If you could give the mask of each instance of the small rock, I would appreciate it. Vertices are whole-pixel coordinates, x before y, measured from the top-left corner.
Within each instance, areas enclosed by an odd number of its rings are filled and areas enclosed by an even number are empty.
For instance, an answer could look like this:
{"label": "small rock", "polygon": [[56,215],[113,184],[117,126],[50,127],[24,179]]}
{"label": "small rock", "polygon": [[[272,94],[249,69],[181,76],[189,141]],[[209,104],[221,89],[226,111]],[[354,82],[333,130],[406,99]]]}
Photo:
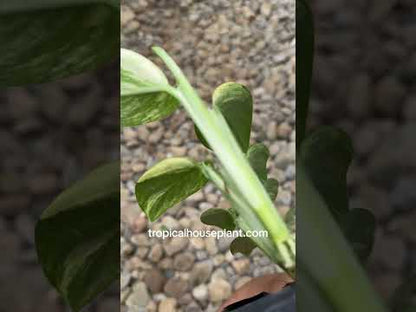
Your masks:
{"label": "small rock", "polygon": [[163,300],[162,300],[159,305],[158,312],[175,312],[177,303],[176,299],[172,298],[167,298]]}
{"label": "small rock", "polygon": [[220,302],[228,298],[231,294],[231,290],[232,290],[231,286],[226,280],[222,279],[214,279],[216,280],[211,281],[209,285],[208,286],[210,301],[216,303],[216,302]]}
{"label": "small rock", "polygon": [[136,132],[137,137],[142,141],[145,142],[147,142],[149,135],[149,130],[145,127],[139,126]]}
{"label": "small rock", "polygon": [[190,240],[190,245],[195,248],[195,249],[200,250],[205,248],[205,243],[204,239],[203,239],[199,237],[192,237]]}
{"label": "small rock", "polygon": [[275,140],[277,137],[277,132],[276,128],[277,126],[276,122],[272,121],[267,125],[266,134],[267,138],[271,141]]}
{"label": "small rock", "polygon": [[213,269],[213,265],[212,261],[208,260],[205,261],[196,263],[192,269],[190,277],[190,281],[193,285],[197,285],[203,283],[205,283],[209,278]]}
{"label": "small rock", "polygon": [[156,263],[156,262],[160,261],[163,255],[163,248],[161,244],[158,243],[152,246],[149,254],[148,257],[151,261]]}
{"label": "small rock", "polygon": [[157,269],[154,269],[147,271],[144,278],[144,282],[145,282],[148,288],[153,294],[160,293],[163,289],[163,287],[166,281],[166,279],[162,273]]}
{"label": "small rock", "polygon": [[167,296],[172,297],[178,299],[188,291],[188,283],[184,280],[180,278],[176,277],[173,277],[168,280],[166,284],[165,283],[164,291]]}
{"label": "small rock", "polygon": [[206,301],[208,298],[208,289],[207,285],[203,284],[201,284],[193,289],[192,293],[193,297],[199,301]]}
{"label": "small rock", "polygon": [[173,156],[182,157],[180,156],[185,156],[187,153],[187,148],[183,146],[173,146],[170,148]]}
{"label": "small rock", "polygon": [[153,144],[159,142],[161,139],[163,135],[164,129],[161,127],[160,127],[153,131],[152,131],[150,135],[149,134],[148,142]]}
{"label": "small rock", "polygon": [[147,290],[145,283],[141,282],[137,282],[133,287],[131,294],[128,297],[126,301],[126,305],[130,307],[146,307],[149,301],[150,301],[150,297]]}
{"label": "small rock", "polygon": [[188,240],[185,238],[177,237],[173,237],[169,242],[164,245],[164,249],[167,255],[170,256],[171,256],[186,248],[188,244]]}
{"label": "small rock", "polygon": [[151,243],[147,234],[143,233],[139,234],[136,234],[131,237],[131,242],[136,246],[141,247],[146,246],[150,246],[151,244]]}
{"label": "small rock", "polygon": [[291,126],[287,123],[285,122],[281,124],[277,127],[277,134],[278,138],[287,139],[287,141],[290,137],[292,130]]}
{"label": "small rock", "polygon": [[205,247],[208,253],[212,256],[218,253],[218,249],[216,245],[216,239],[213,237],[208,237],[205,241]]}
{"label": "small rock", "polygon": [[250,268],[250,261],[248,258],[244,258],[242,259],[234,260],[232,263],[232,265],[235,271],[238,275],[247,274]]}
{"label": "small rock", "polygon": [[224,269],[220,267],[221,268],[218,268],[213,272],[211,276],[211,280],[222,279],[227,279],[227,275]]}
{"label": "small rock", "polygon": [[162,218],[161,223],[169,229],[174,230],[178,230],[180,228],[180,224],[179,223],[176,219],[171,216],[167,215]]}
{"label": "small rock", "polygon": [[158,267],[164,270],[169,270],[173,268],[173,260],[170,258],[165,258],[163,259],[158,263]]}
{"label": "small rock", "polygon": [[174,264],[174,269],[178,271],[187,271],[192,268],[193,264],[194,264],[195,258],[193,254],[189,252],[184,252],[186,253],[182,253],[175,256],[173,266]]}

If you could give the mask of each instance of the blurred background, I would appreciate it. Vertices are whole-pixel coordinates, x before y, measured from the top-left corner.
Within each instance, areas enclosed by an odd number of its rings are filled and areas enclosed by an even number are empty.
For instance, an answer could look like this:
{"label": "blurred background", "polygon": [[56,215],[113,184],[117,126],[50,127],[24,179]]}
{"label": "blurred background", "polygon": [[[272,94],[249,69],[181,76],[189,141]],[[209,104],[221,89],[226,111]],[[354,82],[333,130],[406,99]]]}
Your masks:
{"label": "blurred background", "polygon": [[373,253],[367,265],[367,269],[376,288],[386,301],[391,299],[395,289],[416,273],[416,130],[416,49],[416,8],[413,1],[400,0],[376,1],[312,0],[311,2],[315,20],[315,54],[314,73],[310,106],[310,129],[322,124],[330,124],[344,129],[351,137],[355,153],[348,178],[351,208],[367,208],[375,214],[378,225]]}
{"label": "blurred background", "polygon": [[[295,130],[294,126],[295,114],[295,2],[290,0],[236,1],[214,0],[210,1],[172,0],[127,0],[122,2],[121,13],[122,34],[121,39],[122,46],[136,51],[150,58],[163,68],[161,62],[152,55],[150,48],[154,45],[162,46],[176,61],[202,97],[208,102],[214,89],[223,82],[234,81],[244,84],[251,90],[254,100],[252,142],[263,142],[270,148],[271,156],[268,165],[269,173],[280,182],[276,207],[283,215],[294,206],[295,184]],[[174,115],[162,121],[141,126],[123,129],[121,139],[121,164],[122,228],[121,249],[122,255],[121,290],[122,311],[134,312],[143,311],[183,312],[216,311],[221,303],[236,289],[254,277],[278,271],[277,267],[257,250],[248,258],[240,255],[232,256],[229,250],[230,239],[179,238],[162,240],[148,237],[147,228],[155,230],[164,227],[171,229],[210,229],[199,221],[200,212],[212,207],[228,207],[213,185],[208,185],[183,203],[170,210],[155,223],[149,224],[137,205],[134,194],[135,183],[145,170],[166,157],[186,156],[202,160],[208,153],[195,137],[192,123],[183,110],[178,110]]]}
{"label": "blurred background", "polygon": [[[58,194],[101,164],[119,158],[119,64],[117,62],[93,73],[80,75],[54,82],[23,87],[1,88],[0,93],[0,225],[0,311],[31,312],[39,311],[46,312],[52,311],[65,312],[69,310],[46,279],[38,262],[34,241],[34,227],[43,210],[47,208]],[[87,310],[91,312],[113,312],[119,310],[119,295],[118,284],[111,289]]]}

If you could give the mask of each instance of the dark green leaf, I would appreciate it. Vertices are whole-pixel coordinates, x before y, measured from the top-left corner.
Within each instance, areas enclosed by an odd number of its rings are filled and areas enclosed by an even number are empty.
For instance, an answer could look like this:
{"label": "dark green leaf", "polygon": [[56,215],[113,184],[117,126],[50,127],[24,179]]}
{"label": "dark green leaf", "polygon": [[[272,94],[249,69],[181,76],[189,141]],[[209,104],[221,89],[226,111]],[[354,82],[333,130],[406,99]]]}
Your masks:
{"label": "dark green leaf", "polygon": [[313,23],[313,17],[306,0],[296,0],[296,41],[297,45],[296,52],[296,143],[298,148],[305,135],[306,123],[308,110],[308,106],[313,65],[314,44]]}
{"label": "dark green leaf", "polygon": [[0,37],[3,41],[0,45],[0,85],[15,85],[45,82],[58,79],[92,70],[116,58],[119,50],[119,16],[118,1],[97,1],[55,0],[45,1],[37,0],[31,1],[21,0],[3,1],[0,7]]}
{"label": "dark green leaf", "polygon": [[[253,106],[251,94],[247,88],[240,84],[232,82],[228,82],[217,87],[213,94],[213,106],[217,108],[221,112],[240,146],[244,153],[248,150],[252,120],[252,114]],[[209,148],[208,144],[201,133],[200,130],[195,127],[196,134],[202,144]]]}
{"label": "dark green leaf", "polygon": [[199,190],[206,184],[207,180],[198,164],[187,158],[169,158],[160,162],[144,173],[137,183],[135,190],[137,200],[141,208],[150,220],[154,221],[162,215],[165,211]]}
{"label": "dark green leaf", "polygon": [[247,152],[247,157],[251,166],[256,173],[262,183],[265,184],[267,180],[267,170],[266,166],[269,155],[269,151],[268,149],[264,144],[260,143],[256,143],[256,144],[251,145]]}
{"label": "dark green leaf", "polygon": [[276,198],[278,193],[278,182],[276,179],[270,178],[266,180],[265,186],[266,190],[273,202]]}
{"label": "dark green leaf", "polygon": [[241,253],[247,256],[249,256],[254,248],[257,247],[256,245],[250,238],[246,237],[237,237],[232,241],[230,246],[230,250],[232,254]]}
{"label": "dark green leaf", "polygon": [[342,216],[348,212],[348,203],[346,179],[347,170],[352,158],[352,146],[349,138],[345,133],[340,130],[328,127],[322,127],[309,135],[302,143],[300,153],[300,159],[304,165],[305,169],[313,184],[325,201],[335,218],[339,221]]}
{"label": "dark green leaf", "polygon": [[285,216],[285,221],[290,230],[295,230],[296,222],[296,208],[294,207],[292,208],[290,208],[290,209]]}
{"label": "dark green leaf", "polygon": [[352,246],[358,257],[363,261],[368,258],[371,252],[374,240],[374,236],[376,225],[376,221],[374,216],[369,210],[363,209],[353,209],[348,212],[343,221],[342,226],[344,233]]}
{"label": "dark green leaf", "polygon": [[43,213],[36,226],[35,236],[38,258],[47,278],[69,304],[74,311],[78,311],[119,277],[119,220],[119,162],[101,167],[90,174],[83,180],[77,183],[62,193]]}
{"label": "dark green leaf", "polygon": [[233,217],[228,210],[224,209],[216,208],[212,208],[207,210],[202,213],[200,218],[201,220],[204,224],[216,226],[222,229],[229,230],[234,230],[235,228],[234,218]]}
{"label": "dark green leaf", "polygon": [[122,126],[135,126],[154,121],[167,117],[175,111],[179,104],[178,100],[173,96],[164,90],[170,85],[165,75],[156,65],[146,58],[139,54],[129,50],[121,49],[121,120]]}

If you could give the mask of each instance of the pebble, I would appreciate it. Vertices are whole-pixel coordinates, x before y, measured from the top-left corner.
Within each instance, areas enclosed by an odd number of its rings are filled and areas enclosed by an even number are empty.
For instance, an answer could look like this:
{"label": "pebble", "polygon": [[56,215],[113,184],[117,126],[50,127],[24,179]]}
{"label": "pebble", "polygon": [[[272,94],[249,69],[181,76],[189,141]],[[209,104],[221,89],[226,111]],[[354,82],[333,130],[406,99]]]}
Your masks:
{"label": "pebble", "polygon": [[146,306],[150,300],[150,297],[147,290],[145,283],[141,282],[136,282],[133,286],[131,294],[127,297],[126,304],[127,306],[132,307],[146,307]]}
{"label": "pebble", "polygon": [[194,265],[192,269],[190,277],[190,281],[193,285],[197,285],[208,281],[210,277],[214,267],[212,262],[211,260],[207,260],[205,261],[199,262]]}
{"label": "pebble", "polygon": [[176,308],[177,302],[175,298],[167,298],[163,300],[162,300],[159,305],[158,312],[176,312]]}
{"label": "pebble", "polygon": [[148,288],[153,294],[160,293],[163,289],[166,279],[164,275],[157,269],[152,269],[148,271],[147,271],[144,278],[144,282],[145,282]]}
{"label": "pebble", "polygon": [[195,260],[195,256],[192,253],[188,252],[184,252],[186,253],[182,253],[175,256],[173,264],[174,269],[178,271],[187,271],[191,269],[193,265]]}
{"label": "pebble", "polygon": [[231,294],[231,290],[232,290],[231,286],[226,280],[222,279],[214,279],[216,280],[212,280],[208,286],[209,294],[210,301],[214,303],[219,302],[221,302],[228,298]]}
{"label": "pebble", "polygon": [[174,237],[171,240],[163,246],[165,251],[168,256],[171,256],[181,251],[186,248],[189,242],[186,238]]}
{"label": "pebble", "polygon": [[161,260],[161,259],[163,255],[163,249],[162,244],[156,243],[158,244],[153,245],[150,250],[148,258],[153,262],[156,263]]}
{"label": "pebble", "polygon": [[232,265],[236,273],[236,274],[241,275],[248,273],[250,268],[250,260],[246,258],[242,258],[244,259],[233,260]]}
{"label": "pebble", "polygon": [[192,294],[195,299],[199,301],[206,301],[208,298],[208,289],[207,285],[203,284],[202,284],[198,286],[197,286],[193,289]]}
{"label": "pebble", "polygon": [[164,291],[167,296],[172,297],[177,299],[184,295],[188,290],[189,286],[187,282],[177,277],[173,277],[168,280],[164,287]]}

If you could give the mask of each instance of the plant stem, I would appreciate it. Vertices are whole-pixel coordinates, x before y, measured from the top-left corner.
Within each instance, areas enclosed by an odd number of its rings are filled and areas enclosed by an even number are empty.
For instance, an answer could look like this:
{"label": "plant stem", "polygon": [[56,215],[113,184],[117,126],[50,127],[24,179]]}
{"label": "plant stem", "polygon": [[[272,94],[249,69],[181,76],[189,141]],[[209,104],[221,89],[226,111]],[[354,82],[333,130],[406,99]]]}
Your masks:
{"label": "plant stem", "polygon": [[165,63],[176,79],[178,86],[173,96],[176,96],[206,139],[215,153],[227,174],[237,188],[238,192],[250,206],[256,218],[258,218],[267,230],[273,242],[276,252],[281,259],[285,269],[293,268],[295,264],[295,251],[293,248],[294,244],[286,242],[293,241],[286,225],[278,213],[271,200],[257,176],[249,164],[222,115],[213,110],[208,109],[172,58],[161,48],[156,47],[152,49]]}

